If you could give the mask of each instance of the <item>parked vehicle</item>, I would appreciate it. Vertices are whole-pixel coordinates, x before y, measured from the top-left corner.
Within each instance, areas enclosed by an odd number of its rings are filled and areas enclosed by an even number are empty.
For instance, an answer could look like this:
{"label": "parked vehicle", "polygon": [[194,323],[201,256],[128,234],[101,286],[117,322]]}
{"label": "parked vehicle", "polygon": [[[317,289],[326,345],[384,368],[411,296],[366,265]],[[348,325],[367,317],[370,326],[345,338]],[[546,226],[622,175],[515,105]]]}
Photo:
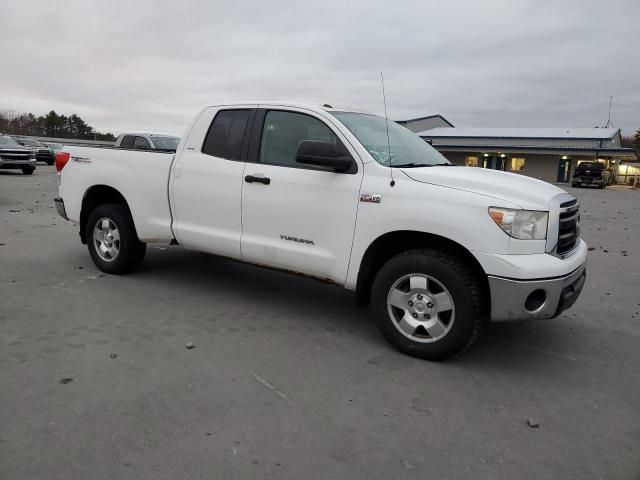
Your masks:
{"label": "parked vehicle", "polygon": [[45,145],[41,142],[37,140],[30,138],[19,136],[12,136],[15,141],[21,145],[33,149],[36,153],[36,159],[45,163],[48,165],[53,165],[55,160],[55,152],[49,147]]}
{"label": "parked vehicle", "polygon": [[48,147],[52,150],[53,150],[54,154],[63,149],[63,145],[59,143],[43,142],[42,143]]}
{"label": "parked vehicle", "polygon": [[0,134],[0,169],[19,169],[25,174],[31,174],[35,171],[36,165],[36,154],[34,150],[29,148],[24,147],[19,144],[11,137],[7,135]]}
{"label": "parked vehicle", "polygon": [[56,166],[60,173],[59,196],[55,201],[59,215],[79,224],[81,238],[98,268],[113,275],[131,271],[142,262],[147,242],[180,244],[187,248],[318,278],[355,291],[359,303],[371,302],[373,315],[382,334],[399,350],[422,358],[441,359],[466,350],[482,332],[488,321],[553,318],[575,303],[585,283],[587,247],[580,237],[578,201],[552,184],[515,174],[476,168],[456,167],[414,133],[379,116],[345,110],[291,103],[213,105],[199,112],[174,154],[95,148],[68,147],[57,155]]}
{"label": "parked vehicle", "polygon": [[595,186],[603,190],[608,182],[608,172],[604,164],[597,162],[582,162],[575,168],[572,180],[572,187],[591,186]]}
{"label": "parked vehicle", "polygon": [[169,135],[146,133],[126,133],[118,136],[114,145],[117,148],[144,150],[158,150],[171,151],[175,152],[181,138]]}

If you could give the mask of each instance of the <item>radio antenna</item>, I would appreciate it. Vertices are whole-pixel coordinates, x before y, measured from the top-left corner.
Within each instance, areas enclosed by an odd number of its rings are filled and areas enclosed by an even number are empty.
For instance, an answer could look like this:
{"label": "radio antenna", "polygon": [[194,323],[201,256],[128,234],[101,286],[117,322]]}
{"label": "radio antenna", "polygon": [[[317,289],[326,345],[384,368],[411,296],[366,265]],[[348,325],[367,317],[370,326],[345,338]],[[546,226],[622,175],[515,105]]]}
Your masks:
{"label": "radio antenna", "polygon": [[611,112],[612,108],[613,96],[610,96],[609,105],[608,118],[607,123],[606,123],[604,128],[607,128],[614,127],[614,125],[612,121],[611,120]]}
{"label": "radio antenna", "polygon": [[387,140],[388,154],[390,173],[391,180],[390,185],[392,188],[395,184],[395,181],[393,177],[393,170],[391,154],[390,146],[390,142],[389,129],[386,99],[384,80],[383,72],[381,70],[381,81],[383,100],[385,116],[386,130]]}

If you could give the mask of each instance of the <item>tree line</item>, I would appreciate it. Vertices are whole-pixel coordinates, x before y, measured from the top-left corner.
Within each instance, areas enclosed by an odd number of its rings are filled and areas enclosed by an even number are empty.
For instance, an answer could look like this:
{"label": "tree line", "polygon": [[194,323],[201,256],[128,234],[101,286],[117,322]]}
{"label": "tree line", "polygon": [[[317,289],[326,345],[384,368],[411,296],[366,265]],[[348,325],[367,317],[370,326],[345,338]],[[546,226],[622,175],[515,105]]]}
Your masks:
{"label": "tree line", "polygon": [[105,133],[97,132],[78,115],[72,114],[68,116],[64,115],[59,115],[53,110],[45,115],[37,116],[31,113],[17,113],[13,111],[0,111],[0,133],[44,137],[51,137],[111,141],[115,141],[115,136],[110,133]]}
{"label": "tree line", "polygon": [[638,129],[633,136],[621,136],[621,145],[622,147],[635,149],[636,157],[640,159],[640,129]]}

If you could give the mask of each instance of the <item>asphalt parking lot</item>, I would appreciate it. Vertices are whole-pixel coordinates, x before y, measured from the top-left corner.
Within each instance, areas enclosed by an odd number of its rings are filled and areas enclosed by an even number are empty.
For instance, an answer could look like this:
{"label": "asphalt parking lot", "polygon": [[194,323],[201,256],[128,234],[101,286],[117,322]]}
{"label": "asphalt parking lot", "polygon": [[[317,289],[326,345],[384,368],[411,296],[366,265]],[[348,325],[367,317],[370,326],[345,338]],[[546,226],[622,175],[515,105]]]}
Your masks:
{"label": "asphalt parking lot", "polygon": [[173,247],[151,245],[141,271],[124,277],[104,276],[93,265],[75,227],[58,217],[52,204],[57,188],[53,167],[39,166],[33,176],[0,172],[0,479],[350,478],[531,479],[549,478],[640,479],[640,190],[570,190],[582,203],[583,237],[591,246],[587,283],[578,304],[555,320],[494,325],[485,339],[460,358],[437,364],[406,357],[390,348],[370,321],[368,309],[356,309],[353,293],[324,284]]}

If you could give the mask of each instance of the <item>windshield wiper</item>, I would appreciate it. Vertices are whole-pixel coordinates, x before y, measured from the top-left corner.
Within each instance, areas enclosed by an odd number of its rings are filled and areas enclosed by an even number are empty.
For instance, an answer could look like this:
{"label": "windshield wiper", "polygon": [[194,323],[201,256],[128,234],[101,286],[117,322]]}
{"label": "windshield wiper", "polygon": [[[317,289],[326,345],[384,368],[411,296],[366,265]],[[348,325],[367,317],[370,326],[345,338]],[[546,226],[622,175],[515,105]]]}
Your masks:
{"label": "windshield wiper", "polygon": [[405,164],[392,164],[391,167],[400,168],[406,168],[425,167],[430,167],[434,165],[428,164],[408,163]]}
{"label": "windshield wiper", "polygon": [[450,163],[423,164],[412,162],[413,163],[397,164],[392,164],[391,167],[400,168],[420,168],[425,167],[444,166],[448,166],[452,167],[457,165]]}

